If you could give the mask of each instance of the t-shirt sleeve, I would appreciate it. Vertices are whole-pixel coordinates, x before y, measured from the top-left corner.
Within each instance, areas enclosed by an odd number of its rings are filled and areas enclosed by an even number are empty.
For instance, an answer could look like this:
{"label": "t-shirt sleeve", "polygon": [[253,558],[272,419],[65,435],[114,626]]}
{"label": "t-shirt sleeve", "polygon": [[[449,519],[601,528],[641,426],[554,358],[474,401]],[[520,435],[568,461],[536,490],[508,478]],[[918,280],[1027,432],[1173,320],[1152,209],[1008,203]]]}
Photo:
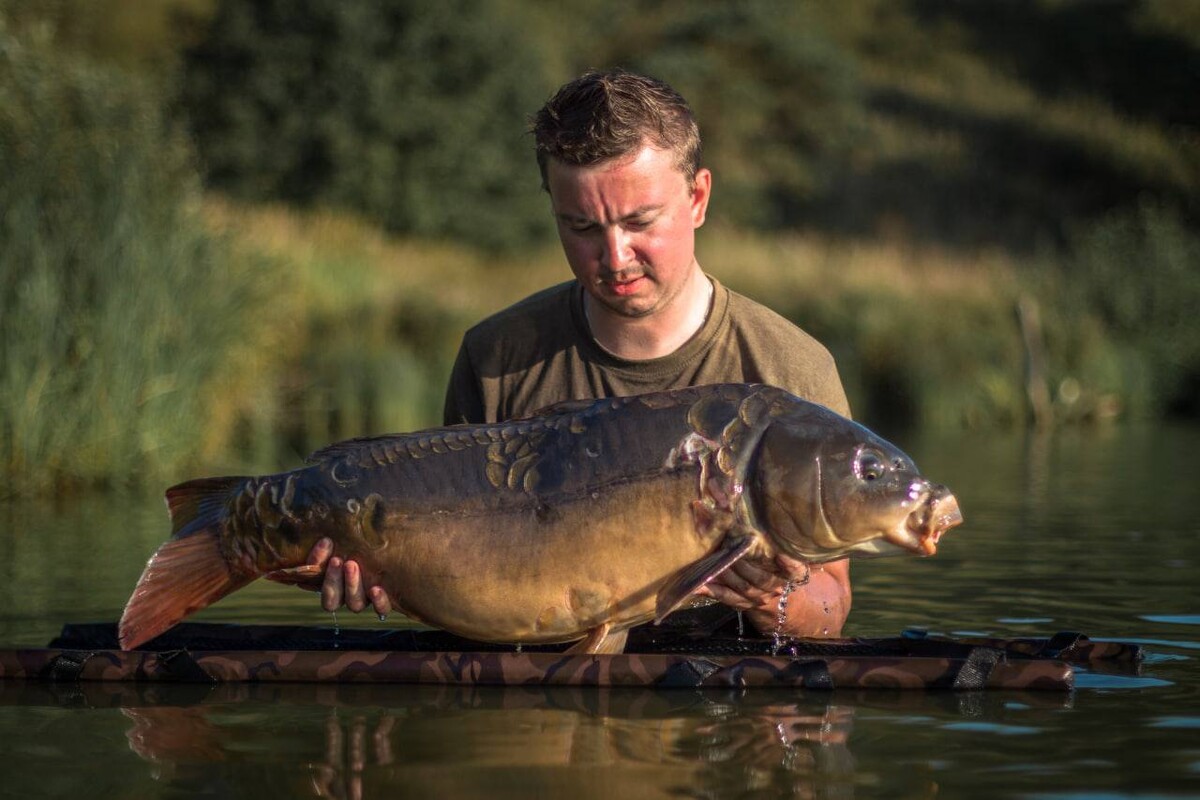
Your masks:
{"label": "t-shirt sleeve", "polygon": [[467,423],[478,424],[486,422],[480,383],[472,363],[465,338],[457,354],[448,383],[444,405],[443,422],[447,425]]}
{"label": "t-shirt sleeve", "polygon": [[846,417],[851,419],[851,411],[848,400],[835,363],[831,355],[828,359],[828,367],[818,379],[818,384],[815,388],[813,400]]}

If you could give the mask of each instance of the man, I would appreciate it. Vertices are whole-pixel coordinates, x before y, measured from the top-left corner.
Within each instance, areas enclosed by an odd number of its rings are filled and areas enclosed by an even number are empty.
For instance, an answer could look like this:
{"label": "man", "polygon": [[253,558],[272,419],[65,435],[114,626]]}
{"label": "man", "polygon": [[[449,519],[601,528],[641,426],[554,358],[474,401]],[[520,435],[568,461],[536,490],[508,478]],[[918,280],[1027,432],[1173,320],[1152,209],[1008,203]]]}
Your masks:
{"label": "man", "polygon": [[[712,186],[711,172],[700,166],[700,132],[685,101],[668,85],[644,76],[614,71],[587,74],[565,85],[536,115],[533,127],[539,165],[565,255],[576,279],[540,292],[481,322],[465,334],[450,380],[445,407],[446,424],[492,422],[526,415],[557,401],[627,395],[717,382],[760,382],[776,385],[848,416],[849,409],[833,360],[820,344],[775,313],[725,288],[702,271],[695,255],[695,230],[704,223]],[[852,601],[847,561],[814,567],[780,555],[773,561],[741,561],[705,588],[704,594],[744,613],[761,632],[800,636],[839,635]],[[371,605],[382,617],[391,610],[390,600],[381,587],[371,585],[355,563],[330,558],[331,543],[325,539],[314,548],[309,563],[328,564],[321,599],[327,611],[345,604],[354,612]]]}

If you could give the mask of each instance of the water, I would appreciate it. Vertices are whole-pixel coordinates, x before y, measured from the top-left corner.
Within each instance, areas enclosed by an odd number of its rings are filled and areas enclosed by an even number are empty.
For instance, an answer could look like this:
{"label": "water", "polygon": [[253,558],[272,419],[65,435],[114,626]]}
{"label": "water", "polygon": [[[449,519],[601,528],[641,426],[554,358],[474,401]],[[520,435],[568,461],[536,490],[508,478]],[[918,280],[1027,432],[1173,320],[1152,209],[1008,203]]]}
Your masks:
{"label": "water", "polygon": [[[1125,798],[1200,797],[1200,588],[1200,520],[1195,509],[1200,428],[1119,429],[1069,430],[1040,441],[1014,435],[894,436],[930,475],[955,487],[967,518],[932,559],[890,559],[856,563],[849,634],[886,637],[915,626],[937,633],[1048,636],[1059,630],[1079,630],[1095,638],[1142,642],[1150,655],[1139,672],[1080,671],[1072,694],[1017,692],[720,692],[320,685],[73,685],[0,683],[0,740],[4,741],[2,796],[175,797],[819,797]],[[92,497],[58,505],[0,505],[0,540],[9,556],[0,568],[0,646],[43,646],[65,622],[115,620],[148,555],[166,534],[164,509],[158,498]],[[262,581],[196,616],[201,620],[330,625],[316,595]],[[372,614],[339,618],[339,625],[380,626]]]}

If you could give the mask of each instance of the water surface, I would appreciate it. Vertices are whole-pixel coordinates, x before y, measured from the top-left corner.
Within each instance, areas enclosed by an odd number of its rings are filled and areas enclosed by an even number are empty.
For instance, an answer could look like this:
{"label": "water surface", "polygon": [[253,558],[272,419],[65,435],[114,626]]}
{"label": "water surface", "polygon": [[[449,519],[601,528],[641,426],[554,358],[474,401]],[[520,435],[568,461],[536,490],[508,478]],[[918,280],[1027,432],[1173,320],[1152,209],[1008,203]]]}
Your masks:
{"label": "water surface", "polygon": [[[1196,586],[1200,531],[1195,505],[1200,428],[1074,429],[1036,440],[1015,434],[894,435],[928,474],[955,488],[968,521],[945,539],[936,559],[899,558],[856,563],[849,635],[891,636],[914,626],[936,633],[1047,636],[1061,630],[1083,631],[1094,638],[1144,642],[1149,654],[1140,671],[1080,671],[1072,693],[753,690],[744,692],[296,685],[145,685],[0,683],[0,735],[6,743],[1,794],[11,796],[182,797],[198,796],[429,797],[931,797],[1112,798],[1200,797],[1200,591]],[[165,511],[158,497],[96,496],[49,504],[0,504],[0,541],[8,553],[0,583],[0,646],[44,646],[65,623],[116,619],[148,555],[166,535]],[[264,581],[195,616],[197,620],[330,625],[313,595]],[[380,625],[342,613],[338,624]]]}

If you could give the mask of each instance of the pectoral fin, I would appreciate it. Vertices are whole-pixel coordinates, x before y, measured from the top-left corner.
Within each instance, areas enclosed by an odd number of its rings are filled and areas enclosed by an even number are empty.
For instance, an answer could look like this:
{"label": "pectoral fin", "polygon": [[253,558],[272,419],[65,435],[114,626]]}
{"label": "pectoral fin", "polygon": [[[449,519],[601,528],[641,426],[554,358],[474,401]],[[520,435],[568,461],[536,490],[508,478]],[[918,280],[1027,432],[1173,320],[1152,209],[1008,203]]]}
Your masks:
{"label": "pectoral fin", "polygon": [[685,567],[675,574],[658,592],[656,602],[655,624],[659,624],[669,614],[681,607],[689,596],[741,559],[752,547],[754,540],[749,535],[735,538],[727,538],[722,547],[705,557]]}
{"label": "pectoral fin", "polygon": [[623,652],[627,637],[628,631],[624,630],[616,633],[611,632],[611,623],[604,623],[590,631],[586,637],[568,648],[565,652],[571,654],[619,654]]}

